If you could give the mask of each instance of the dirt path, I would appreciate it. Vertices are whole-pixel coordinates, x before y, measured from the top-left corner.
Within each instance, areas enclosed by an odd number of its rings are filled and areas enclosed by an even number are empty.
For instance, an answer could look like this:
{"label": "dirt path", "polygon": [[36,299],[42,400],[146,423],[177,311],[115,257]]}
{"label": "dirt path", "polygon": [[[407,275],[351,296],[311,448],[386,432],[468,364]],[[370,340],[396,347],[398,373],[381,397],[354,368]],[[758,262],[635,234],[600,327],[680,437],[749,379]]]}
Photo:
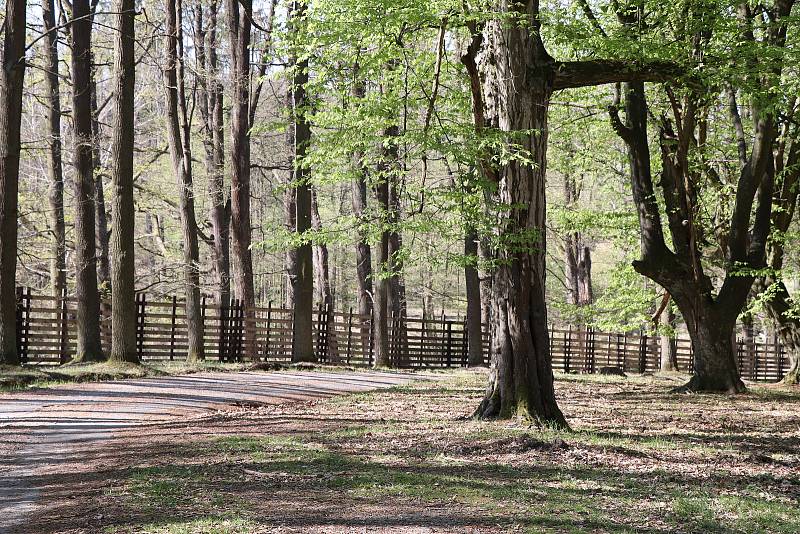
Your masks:
{"label": "dirt path", "polygon": [[[83,451],[100,448],[116,434],[140,426],[143,432],[157,431],[157,425],[199,416],[237,404],[274,404],[323,398],[338,394],[365,391],[407,383],[413,375],[371,372],[333,373],[311,372],[280,372],[276,373],[206,373],[183,376],[68,385],[28,392],[0,396],[0,534],[25,531],[25,519],[32,513],[48,506],[40,497],[43,489],[43,480],[52,479],[52,475],[68,475],[72,463],[79,462]],[[69,495],[69,488],[48,488],[46,493]]]}

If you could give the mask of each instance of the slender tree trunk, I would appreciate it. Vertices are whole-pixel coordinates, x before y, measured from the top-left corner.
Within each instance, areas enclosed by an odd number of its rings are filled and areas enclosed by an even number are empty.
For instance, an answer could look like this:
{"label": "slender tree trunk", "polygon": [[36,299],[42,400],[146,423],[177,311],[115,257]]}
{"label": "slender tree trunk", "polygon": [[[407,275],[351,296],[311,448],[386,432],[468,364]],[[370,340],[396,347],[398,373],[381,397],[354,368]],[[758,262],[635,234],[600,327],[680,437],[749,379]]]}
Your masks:
{"label": "slender tree trunk", "polygon": [[232,254],[234,262],[233,277],[236,296],[241,299],[247,308],[255,307],[255,297],[251,246],[250,173],[250,53],[252,10],[252,0],[227,0],[227,5],[231,59],[232,95],[230,122],[231,128],[231,218]]}
{"label": "slender tree trunk", "polygon": [[465,267],[465,277],[467,308],[466,319],[468,354],[468,366],[479,366],[484,364],[483,357],[481,311],[480,284],[478,270],[478,236],[474,228],[469,228],[465,235],[464,246],[464,252],[466,260]]}
{"label": "slender tree trunk", "polygon": [[75,145],[73,158],[76,213],[75,218],[75,247],[77,343],[77,351],[73,361],[78,362],[103,360],[103,356],[100,332],[100,299],[98,290],[95,227],[95,183],[94,179],[91,89],[91,78],[92,62],[90,38],[91,34],[90,5],[88,0],[74,0],[70,31],[73,95],[73,117]]}
{"label": "slender tree trunk", "polygon": [[[390,284],[389,279],[385,274],[389,261],[389,232],[384,221],[382,225],[379,244],[377,248],[376,265],[378,276],[375,283],[373,306],[373,336],[375,359],[375,367],[389,367],[391,363],[390,356],[388,314],[389,316],[389,298]],[[375,186],[375,198],[378,208],[382,211],[384,218],[389,209],[389,186],[386,177],[381,177]]]}
{"label": "slender tree trunk", "polygon": [[215,292],[215,299],[218,305],[227,305],[230,301],[230,205],[224,180],[224,130],[223,89],[219,77],[217,27],[218,4],[216,0],[210,3],[208,10],[208,26],[204,29],[202,19],[203,10],[201,1],[196,4],[196,25],[195,34],[199,73],[200,107],[204,122],[203,130],[206,168],[210,201],[209,213],[212,229],[213,241],[211,247]]}
{"label": "slender tree trunk", "polygon": [[16,334],[16,278],[18,203],[20,144],[23,86],[25,65],[26,2],[22,0],[6,0],[3,30],[2,69],[0,73],[0,364],[15,365],[19,363]]}
{"label": "slender tree trunk", "polygon": [[397,172],[389,171],[389,209],[388,222],[390,226],[389,237],[389,269],[390,273],[389,308],[392,320],[391,326],[396,360],[391,365],[404,368],[407,364],[408,347],[407,330],[407,309],[406,290],[403,275],[404,266],[402,236],[398,228],[402,217],[400,204],[399,189],[399,174],[400,164],[398,151],[399,147],[393,142],[389,150],[392,161],[391,166],[397,169]]}
{"label": "slender tree trunk", "polygon": [[[372,293],[373,289],[372,276],[372,257],[370,245],[368,241],[367,190],[367,170],[363,161],[364,155],[362,151],[358,150],[352,154],[352,168],[354,175],[352,183],[352,199],[353,213],[358,225],[358,239],[356,243],[356,269],[358,289],[358,306],[359,314],[366,316],[372,316]],[[353,87],[353,98],[359,100],[365,97],[366,90],[363,82],[356,82]],[[359,71],[357,65],[355,71]]]}
{"label": "slender tree trunk", "polygon": [[[314,290],[316,303],[319,308],[329,307],[329,309],[333,309],[333,294],[331,286],[331,281],[329,263],[329,252],[326,243],[320,241],[314,245],[313,250]],[[311,228],[318,236],[322,229],[322,222],[319,213],[317,188],[311,187]]]}
{"label": "slender tree trunk", "polygon": [[[311,188],[305,158],[307,148],[311,138],[310,124],[306,116],[305,106],[307,105],[305,87],[308,82],[308,59],[299,60],[293,55],[290,59],[290,64],[294,68],[292,84],[290,90],[293,136],[294,140],[293,153],[294,157],[292,186],[295,190],[295,230],[297,234],[302,235],[311,229]],[[296,257],[297,261],[292,290],[294,302],[293,315],[293,341],[292,362],[312,362],[317,360],[313,345],[313,260],[311,243],[304,239],[302,243],[296,247]],[[290,20],[293,25],[299,24],[306,15],[306,3],[294,0],[291,5]]]}
{"label": "slender tree trunk", "polygon": [[198,237],[193,192],[192,162],[190,146],[190,128],[186,106],[182,21],[182,0],[167,0],[165,47],[167,64],[164,70],[164,77],[167,106],[167,126],[173,169],[178,180],[184,259],[184,275],[186,299],[186,313],[188,344],[187,361],[193,362],[204,358],[204,329],[201,305]]}
{"label": "slender tree trunk", "polygon": [[114,66],[113,78],[114,82],[113,99],[115,110],[112,134],[111,172],[112,176],[112,248],[111,283],[113,288],[112,297],[112,340],[110,360],[138,363],[136,345],[136,323],[134,234],[135,222],[133,179],[135,115],[134,110],[135,75],[135,0],[115,0],[113,9],[116,20]]}
{"label": "slender tree trunk", "polygon": [[66,288],[66,236],[65,231],[63,166],[62,157],[61,119],[58,42],[54,5],[54,0],[43,0],[42,7],[43,30],[46,35],[45,42],[45,51],[46,71],[44,76],[48,103],[46,111],[49,128],[48,149],[48,172],[50,180],[50,190],[49,194],[51,245],[50,272],[52,293],[54,297],[61,298]]}

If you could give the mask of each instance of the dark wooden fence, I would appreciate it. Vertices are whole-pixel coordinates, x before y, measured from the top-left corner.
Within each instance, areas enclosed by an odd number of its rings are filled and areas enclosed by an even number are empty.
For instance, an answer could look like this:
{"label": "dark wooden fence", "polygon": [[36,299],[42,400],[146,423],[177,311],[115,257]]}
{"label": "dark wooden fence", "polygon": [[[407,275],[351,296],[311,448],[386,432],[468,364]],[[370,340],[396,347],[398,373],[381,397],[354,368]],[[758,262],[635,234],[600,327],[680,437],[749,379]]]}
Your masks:
{"label": "dark wooden fence", "polygon": [[[643,333],[617,333],[567,327],[566,329],[550,328],[550,340],[553,369],[568,373],[594,373],[601,367],[618,367],[629,373],[656,372],[660,367],[660,338]],[[750,342],[737,338],[737,360],[742,377],[749,380],[770,381],[780,380],[788,369],[789,362],[784,348],[775,336],[765,341],[754,340]],[[685,336],[679,336],[676,340],[678,370],[686,372],[693,372],[693,354],[690,340]]]}
{"label": "dark wooden fence", "polygon": [[[205,358],[229,362],[251,360],[284,363],[291,361],[293,311],[270,305],[247,309],[237,300],[223,307],[204,300],[202,304]],[[660,366],[659,338],[642,333],[611,333],[590,329],[550,328],[552,362],[555,370],[568,373],[592,373],[604,366],[615,366],[632,373],[655,372]],[[57,364],[66,362],[75,351],[75,298],[37,295],[28,288],[17,288],[17,313],[18,351],[24,364]],[[393,318],[390,330],[390,358],[394,366],[404,368],[431,368],[464,366],[467,361],[467,330],[464,318],[447,316],[443,313],[438,318]],[[324,309],[315,311],[313,334],[314,347],[319,361],[366,367],[375,363],[371,318],[354,312],[352,308],[346,312]],[[184,303],[175,297],[165,300],[153,300],[140,293],[137,297],[137,352],[143,361],[181,360],[186,357],[188,346]],[[789,366],[785,351],[776,338],[767,341],[737,342],[737,357],[742,376],[747,379],[772,381],[780,379]],[[692,372],[692,350],[688,338],[680,337],[676,340],[678,366],[681,371]],[[101,334],[105,351],[111,347],[110,301],[101,304]],[[482,336],[484,359],[488,361],[490,339],[485,331]]]}

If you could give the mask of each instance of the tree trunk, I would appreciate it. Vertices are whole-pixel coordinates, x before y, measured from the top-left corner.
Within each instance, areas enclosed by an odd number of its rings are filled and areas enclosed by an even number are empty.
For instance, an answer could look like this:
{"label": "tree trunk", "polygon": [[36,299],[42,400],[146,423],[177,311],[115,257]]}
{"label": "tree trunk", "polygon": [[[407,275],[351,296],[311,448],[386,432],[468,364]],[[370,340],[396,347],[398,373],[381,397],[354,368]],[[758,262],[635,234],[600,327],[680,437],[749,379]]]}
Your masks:
{"label": "tree trunk", "polygon": [[468,357],[468,366],[480,366],[484,364],[482,338],[480,284],[478,272],[478,236],[474,228],[469,228],[466,233],[464,242],[465,266],[465,280],[467,305],[466,318]]}
{"label": "tree trunk", "polygon": [[736,354],[733,342],[735,338],[734,330],[737,316],[729,313],[722,316],[710,307],[702,304],[695,308],[697,312],[684,315],[694,351],[694,374],[688,383],[677,390],[692,392],[699,391],[733,393],[740,393],[747,390],[740,377],[736,361]]}
{"label": "tree trunk", "polygon": [[96,361],[104,359],[101,343],[100,328],[100,299],[98,289],[95,232],[95,184],[94,180],[91,77],[92,63],[90,38],[91,34],[90,5],[88,0],[74,0],[73,4],[72,21],[70,25],[70,32],[73,93],[73,119],[75,144],[73,162],[75,169],[74,178],[76,211],[75,220],[75,244],[77,347],[73,362]]}
{"label": "tree trunk", "polygon": [[[375,283],[373,306],[373,338],[375,358],[374,367],[387,367],[391,366],[389,339],[389,293],[390,289],[388,277],[385,275],[389,261],[389,232],[383,222],[376,257],[376,265],[378,276]],[[388,211],[389,201],[389,186],[386,178],[380,178],[375,187],[375,199],[378,207],[384,215]]]}
{"label": "tree trunk", "polygon": [[389,235],[389,269],[390,273],[389,284],[389,308],[392,320],[391,326],[393,339],[395,361],[391,362],[393,367],[406,367],[408,362],[407,313],[406,291],[403,276],[404,269],[402,236],[398,228],[402,217],[401,212],[399,193],[399,173],[401,168],[398,154],[399,148],[396,143],[391,143],[389,153],[392,159],[390,165],[396,172],[389,171],[389,206],[388,223],[390,228]]}
{"label": "tree trunk", "polygon": [[[317,360],[313,345],[313,265],[312,246],[305,235],[311,228],[311,186],[305,158],[307,149],[311,139],[310,124],[306,116],[305,106],[307,105],[305,87],[308,82],[308,59],[298,60],[293,51],[289,62],[293,69],[293,78],[290,90],[293,137],[293,174],[292,185],[295,190],[295,230],[298,235],[303,237],[301,244],[296,247],[296,270],[292,290],[294,302],[293,315],[293,339],[292,362],[313,362]],[[291,3],[290,16],[290,24],[302,20],[306,13],[306,3],[296,0]]]}
{"label": "tree trunk", "polygon": [[180,210],[183,241],[184,269],[184,278],[186,298],[186,313],[188,344],[187,361],[192,362],[204,359],[204,329],[201,306],[199,252],[197,226],[193,193],[192,163],[190,139],[191,133],[186,105],[182,21],[182,0],[168,0],[166,5],[165,50],[167,64],[164,70],[164,77],[167,106],[167,127],[173,170],[178,181]]}
{"label": "tree trunk", "polygon": [[[372,316],[372,293],[373,289],[372,274],[372,260],[371,249],[368,239],[368,226],[369,220],[367,214],[367,171],[363,161],[364,155],[362,151],[358,150],[352,154],[352,168],[354,175],[352,183],[352,201],[353,213],[358,226],[356,248],[356,270],[358,289],[358,309],[360,315]],[[353,87],[353,99],[364,99],[366,91],[363,82],[356,82]],[[358,71],[357,65],[354,70]],[[368,335],[368,331],[364,333]]]}
{"label": "tree trunk", "polygon": [[61,118],[58,43],[54,5],[54,0],[43,0],[42,6],[43,31],[46,35],[44,56],[46,67],[44,77],[48,104],[46,108],[47,120],[49,128],[48,147],[48,171],[50,182],[50,193],[49,191],[51,246],[50,273],[52,296],[61,299],[66,288],[66,241],[63,191],[64,193],[61,130]]}
{"label": "tree trunk", "polygon": [[[314,288],[316,304],[321,309],[327,307],[332,310],[333,308],[333,293],[331,287],[331,281],[329,263],[329,254],[327,244],[320,241],[314,245],[313,251]],[[316,188],[312,186],[311,191],[311,227],[318,239],[322,229],[322,222],[319,214],[318,201],[318,196]]]}
{"label": "tree trunk", "polygon": [[[103,179],[104,175],[101,162],[100,141],[101,136],[99,116],[96,74],[94,55],[92,50],[90,68],[91,116],[92,137],[93,159],[92,157],[95,194],[95,237],[97,249],[97,271],[99,288],[102,296],[110,291],[111,274],[110,265],[108,220]],[[90,6],[91,11],[90,24],[90,31],[92,31],[98,2],[93,1]],[[101,307],[105,306],[101,297]]]}
{"label": "tree trunk", "polygon": [[202,3],[198,2],[195,8],[196,16],[196,24],[195,35],[199,75],[199,94],[201,114],[204,122],[203,141],[210,202],[209,215],[212,228],[212,237],[211,250],[215,300],[219,306],[227,305],[230,301],[230,205],[227,199],[227,190],[224,180],[224,136],[223,89],[219,77],[217,29],[218,2],[212,1],[209,6],[208,27],[204,29],[202,19]]}
{"label": "tree trunk", "polygon": [[116,0],[113,9],[116,13],[114,80],[113,98],[115,109],[112,136],[111,172],[112,176],[112,248],[111,283],[113,288],[112,297],[112,340],[110,360],[137,363],[136,331],[137,315],[135,288],[135,253],[134,241],[135,215],[133,183],[135,113],[134,108],[135,76],[135,32],[134,23],[136,11],[136,0]]}
{"label": "tree trunk", "polygon": [[18,206],[21,117],[25,61],[26,2],[22,0],[6,0],[3,30],[2,69],[0,73],[0,364],[15,365],[19,363],[16,334],[16,277]]}
{"label": "tree trunk", "polygon": [[[533,160],[529,165],[516,159],[496,169],[483,161],[482,167],[497,183],[496,201],[509,208],[498,215],[497,231],[500,243],[515,243],[514,247],[503,246],[496,251],[499,266],[493,272],[492,303],[492,361],[486,394],[475,414],[481,418],[516,416],[566,428],[566,421],[556,403],[549,345],[545,296],[545,187],[548,107],[552,91],[552,75],[548,67],[550,59],[539,36],[538,3],[511,7],[501,1],[501,9],[528,9],[526,13],[513,13],[524,18],[526,22],[488,21],[483,37],[487,50],[483,60],[487,123],[508,134],[508,142],[520,148],[510,148]],[[476,104],[476,127],[480,129],[485,125],[478,117],[485,111]],[[480,103],[480,96],[473,94],[473,103]]]}
{"label": "tree trunk", "polygon": [[247,309],[255,306],[252,254],[250,248],[251,243],[250,176],[250,52],[252,9],[252,0],[227,0],[231,59],[232,99],[230,123],[231,127],[231,220],[232,254],[234,262],[234,285],[236,296],[242,300]]}

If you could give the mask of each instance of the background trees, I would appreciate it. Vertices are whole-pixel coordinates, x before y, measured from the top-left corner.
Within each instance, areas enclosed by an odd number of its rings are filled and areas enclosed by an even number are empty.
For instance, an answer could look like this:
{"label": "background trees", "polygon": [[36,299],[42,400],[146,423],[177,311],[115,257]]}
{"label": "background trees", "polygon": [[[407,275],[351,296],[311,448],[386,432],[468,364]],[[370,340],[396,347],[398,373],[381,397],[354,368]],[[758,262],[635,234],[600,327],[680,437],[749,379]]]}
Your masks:
{"label": "background trees", "polygon": [[[136,5],[134,51],[118,46],[118,14],[131,8],[74,2],[71,13],[48,1],[29,23],[29,66],[20,122],[23,140],[18,225],[17,283],[81,297],[79,359],[101,357],[97,263],[104,260],[104,217],[112,222],[110,263],[134,273],[134,289],[162,296],[181,290],[195,323],[202,294],[225,306],[230,299],[295,306],[296,360],[310,359],[311,314],[326,303],[373,316],[378,363],[391,366],[403,353],[403,317],[446,313],[492,324],[495,361],[492,384],[481,412],[488,416],[517,414],[563,423],[553,399],[547,335],[547,322],[611,329],[674,331],[692,334],[699,359],[693,389],[740,390],[730,341],[753,279],[760,280],[752,302],[756,335],[772,333],[774,319],[790,325],[795,314],[793,184],[795,167],[796,25],[793,2],[783,0],[756,8],[725,2],[530,2],[523,5],[324,0],[279,3],[146,1]],[[653,326],[666,291],[679,309],[674,325]],[[111,296],[131,304],[130,288],[112,276]],[[135,92],[130,83],[113,64],[136,70]],[[58,169],[59,144],[75,165]],[[400,350],[388,345],[389,328],[397,328]],[[317,292],[313,292],[312,250],[317,250]],[[770,215],[770,181],[776,181],[776,209]],[[63,178],[76,184],[75,191],[59,191]],[[61,87],[73,88],[71,106]]]}

